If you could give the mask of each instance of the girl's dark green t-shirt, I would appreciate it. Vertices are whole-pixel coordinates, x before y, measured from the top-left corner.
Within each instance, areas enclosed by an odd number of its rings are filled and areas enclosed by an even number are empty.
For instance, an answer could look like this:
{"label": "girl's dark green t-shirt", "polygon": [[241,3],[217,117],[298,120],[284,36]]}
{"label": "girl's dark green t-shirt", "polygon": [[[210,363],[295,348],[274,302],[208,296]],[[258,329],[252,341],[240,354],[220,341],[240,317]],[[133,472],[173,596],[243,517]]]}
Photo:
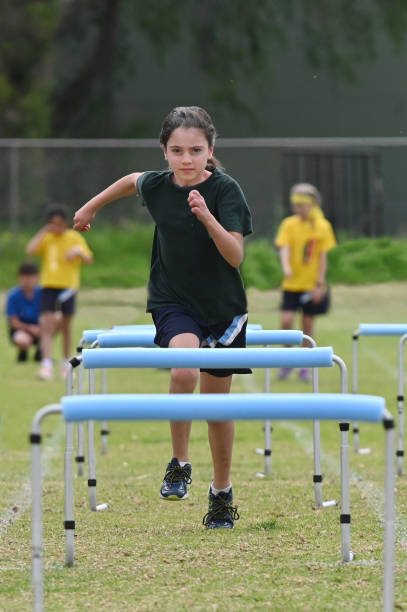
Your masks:
{"label": "girl's dark green t-shirt", "polygon": [[229,320],[235,316],[247,312],[247,300],[239,270],[231,266],[220,254],[207,230],[191,211],[187,199],[192,188],[198,190],[204,198],[209,210],[226,230],[242,233],[244,236],[252,232],[251,215],[244,195],[238,183],[232,177],[216,168],[207,180],[195,186],[181,187],[172,182],[172,171],[147,171],[140,176],[137,183],[138,190],[156,225],[152,249],[150,274],[148,289],[147,311],[160,307],[176,305],[190,310],[203,323],[212,324]]}

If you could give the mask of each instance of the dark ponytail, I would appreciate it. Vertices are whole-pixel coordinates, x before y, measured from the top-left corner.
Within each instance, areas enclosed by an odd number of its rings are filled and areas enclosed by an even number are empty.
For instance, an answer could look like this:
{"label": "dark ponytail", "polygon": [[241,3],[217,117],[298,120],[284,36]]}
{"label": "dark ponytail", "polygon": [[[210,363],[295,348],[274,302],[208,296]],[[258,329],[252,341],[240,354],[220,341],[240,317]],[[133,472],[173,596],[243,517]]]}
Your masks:
{"label": "dark ponytail", "polygon": [[[169,139],[173,131],[181,127],[186,129],[191,128],[202,130],[206,138],[210,148],[214,146],[217,134],[216,129],[210,116],[204,109],[196,106],[188,106],[186,107],[175,107],[165,118],[161,128],[159,139],[162,146],[166,148]],[[212,171],[216,168],[224,169],[219,161],[213,155],[208,161],[206,169]]]}

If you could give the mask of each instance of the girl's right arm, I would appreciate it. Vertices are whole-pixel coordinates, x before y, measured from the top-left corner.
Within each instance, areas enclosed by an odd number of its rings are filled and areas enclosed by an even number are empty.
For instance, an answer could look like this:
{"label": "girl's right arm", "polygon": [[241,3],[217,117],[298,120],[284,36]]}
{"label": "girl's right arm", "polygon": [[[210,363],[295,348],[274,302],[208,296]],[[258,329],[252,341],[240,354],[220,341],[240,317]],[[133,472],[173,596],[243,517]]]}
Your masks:
{"label": "girl's right arm", "polygon": [[290,261],[290,248],[288,245],[284,245],[280,247],[279,251],[280,259],[282,267],[283,274],[285,278],[289,278],[292,277],[292,271]]}
{"label": "girl's right arm", "polygon": [[111,202],[124,197],[137,193],[137,181],[142,173],[136,172],[123,177],[95,196],[77,211],[74,216],[74,222],[73,229],[80,231],[86,231],[90,229],[90,223],[101,208]]}
{"label": "girl's right arm", "polygon": [[44,234],[48,231],[49,231],[48,225],[42,227],[29,242],[26,247],[26,254],[28,255],[32,255],[36,254],[37,249],[39,245]]}

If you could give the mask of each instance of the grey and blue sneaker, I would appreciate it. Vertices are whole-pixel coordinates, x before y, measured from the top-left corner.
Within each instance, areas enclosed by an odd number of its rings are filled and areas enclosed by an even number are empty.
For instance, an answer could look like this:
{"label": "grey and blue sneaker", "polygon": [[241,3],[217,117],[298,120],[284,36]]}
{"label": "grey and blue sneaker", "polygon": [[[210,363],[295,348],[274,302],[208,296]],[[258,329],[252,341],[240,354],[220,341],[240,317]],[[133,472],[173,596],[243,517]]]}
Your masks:
{"label": "grey and blue sneaker", "polygon": [[234,529],[234,521],[239,519],[239,515],[237,511],[237,507],[233,507],[233,494],[232,487],[228,493],[221,491],[215,496],[210,486],[209,491],[209,506],[208,513],[204,516],[202,521],[206,528],[210,529],[223,528]]}
{"label": "grey and blue sneaker", "polygon": [[190,485],[192,481],[191,474],[192,469],[190,464],[188,463],[184,466],[180,466],[178,459],[174,457],[168,465],[160,491],[160,497],[169,500],[180,500],[188,498],[188,485]]}

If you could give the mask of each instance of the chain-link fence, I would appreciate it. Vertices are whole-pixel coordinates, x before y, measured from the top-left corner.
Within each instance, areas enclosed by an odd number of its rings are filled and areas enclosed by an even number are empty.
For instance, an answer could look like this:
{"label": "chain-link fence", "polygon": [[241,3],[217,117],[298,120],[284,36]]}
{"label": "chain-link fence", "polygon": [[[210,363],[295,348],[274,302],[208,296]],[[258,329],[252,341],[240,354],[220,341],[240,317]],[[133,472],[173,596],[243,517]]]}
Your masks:
{"label": "chain-link fence", "polygon": [[[289,212],[288,192],[292,184],[305,181],[313,183],[321,190],[324,200],[323,207],[326,215],[332,222],[336,231],[342,231],[351,236],[373,236],[407,233],[407,216],[405,212],[405,188],[404,173],[407,166],[407,138],[280,139],[266,138],[248,139],[221,139],[217,142],[216,153],[229,173],[241,183],[254,217],[255,235],[273,237],[278,224]],[[3,203],[0,209],[0,226],[16,232],[25,227],[34,227],[43,222],[45,207],[54,202],[67,204],[73,211],[116,179],[130,172],[165,168],[165,162],[157,141],[152,139],[125,140],[41,139],[0,139],[0,187]],[[129,220],[150,221],[149,216],[137,198],[127,198],[104,209],[99,222],[121,223]]]}

